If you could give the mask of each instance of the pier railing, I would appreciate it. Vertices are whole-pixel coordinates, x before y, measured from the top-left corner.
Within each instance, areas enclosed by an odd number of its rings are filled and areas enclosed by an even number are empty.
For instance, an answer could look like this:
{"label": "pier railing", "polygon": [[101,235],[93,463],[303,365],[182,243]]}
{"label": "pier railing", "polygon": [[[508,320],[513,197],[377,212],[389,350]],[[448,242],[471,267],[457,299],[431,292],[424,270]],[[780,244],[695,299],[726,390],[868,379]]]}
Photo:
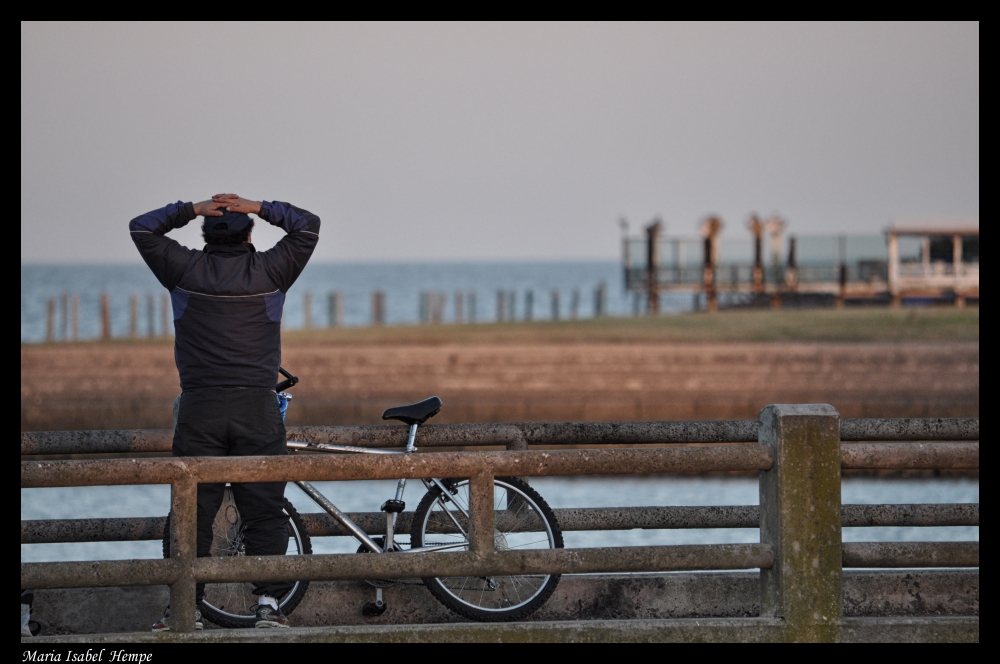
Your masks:
{"label": "pier railing", "polygon": [[[505,446],[507,450],[395,455],[85,459],[52,460],[40,455],[161,453],[169,449],[169,432],[22,432],[21,487],[145,484],[171,484],[171,559],[21,564],[22,588],[169,585],[177,631],[193,630],[195,582],[483,576],[508,573],[556,574],[761,569],[761,616],[780,621],[782,638],[797,640],[837,640],[842,626],[841,584],[844,567],[979,567],[979,542],[841,542],[844,526],[979,525],[979,504],[841,505],[841,469],[979,469],[979,419],[840,419],[834,408],[824,405],[774,405],[764,408],[758,421],[701,422],[438,425],[421,428],[421,447]],[[361,556],[346,554],[216,558],[195,558],[196,484],[205,482],[389,479],[463,476],[471,479],[470,551],[409,556]],[[556,510],[563,530],[608,530],[640,528],[760,527],[759,544],[612,547],[521,552],[493,550],[492,480],[497,476],[531,476],[696,473],[715,471],[759,471],[761,506],[604,508]],[[162,537],[163,519],[78,519],[22,522],[22,543],[151,539]],[[290,439],[372,446],[401,446],[405,441],[402,427],[289,427]],[[323,515],[308,515],[307,527],[312,535],[342,535],[338,526]],[[382,532],[384,514],[351,515],[370,534]],[[557,449],[561,446],[602,445],[599,449]]]}

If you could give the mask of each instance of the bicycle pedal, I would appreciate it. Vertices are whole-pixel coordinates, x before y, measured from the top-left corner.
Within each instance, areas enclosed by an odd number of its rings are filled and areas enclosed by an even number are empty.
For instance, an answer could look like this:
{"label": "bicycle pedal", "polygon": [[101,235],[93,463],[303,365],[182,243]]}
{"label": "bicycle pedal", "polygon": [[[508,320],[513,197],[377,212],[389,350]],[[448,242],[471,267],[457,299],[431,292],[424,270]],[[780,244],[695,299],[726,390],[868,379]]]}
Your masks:
{"label": "bicycle pedal", "polygon": [[387,609],[387,604],[384,602],[368,602],[363,606],[362,611],[363,615],[367,617],[375,617],[383,615]]}

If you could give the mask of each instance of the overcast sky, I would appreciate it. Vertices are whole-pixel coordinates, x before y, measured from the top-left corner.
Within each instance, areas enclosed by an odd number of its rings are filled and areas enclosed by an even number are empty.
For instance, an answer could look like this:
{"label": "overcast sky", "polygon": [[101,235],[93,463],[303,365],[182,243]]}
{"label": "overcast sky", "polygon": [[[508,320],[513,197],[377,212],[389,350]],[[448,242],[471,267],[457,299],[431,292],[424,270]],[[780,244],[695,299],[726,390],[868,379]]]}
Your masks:
{"label": "overcast sky", "polygon": [[[634,230],[661,214],[670,234],[692,235],[706,213],[721,214],[728,237],[744,237],[748,213],[780,213],[796,233],[879,232],[893,216],[979,216],[979,24],[83,24],[21,23],[21,261],[139,261],[126,229],[130,217],[177,200],[201,200],[224,190],[252,198],[288,201],[317,213],[324,221],[316,258],[327,260],[512,260],[617,258],[620,216],[628,218]],[[183,243],[200,246],[196,223],[174,234]],[[270,246],[280,234],[270,227],[254,235],[258,247]]]}

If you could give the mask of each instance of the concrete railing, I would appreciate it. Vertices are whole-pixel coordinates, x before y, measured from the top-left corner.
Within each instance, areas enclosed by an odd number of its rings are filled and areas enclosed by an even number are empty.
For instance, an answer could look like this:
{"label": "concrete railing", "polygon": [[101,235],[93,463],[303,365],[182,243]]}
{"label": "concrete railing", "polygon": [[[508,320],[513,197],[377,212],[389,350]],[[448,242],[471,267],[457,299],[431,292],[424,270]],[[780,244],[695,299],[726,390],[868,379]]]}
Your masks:
{"label": "concrete railing", "polygon": [[[419,447],[505,447],[509,449],[526,449],[530,445],[639,445],[705,443],[758,443],[760,424],[759,420],[719,420],[715,421],[539,423],[431,424],[420,427]],[[21,431],[21,455],[121,454],[170,453],[173,430]],[[979,441],[979,418],[868,418],[841,420],[841,441]],[[405,447],[408,427],[397,425],[371,425],[367,426],[323,426],[287,427],[288,438],[308,442],[384,448]]]}
{"label": "concrete railing", "polygon": [[[512,451],[387,455],[63,460],[21,459],[21,487],[171,483],[171,559],[21,564],[21,587],[48,588],[168,584],[178,631],[192,630],[195,582],[235,582],[253,579],[294,580],[483,576],[510,573],[556,574],[741,569],[761,569],[761,616],[781,619],[783,638],[794,640],[837,640],[840,634],[843,567],[979,567],[979,542],[842,543],[841,528],[846,525],[978,525],[978,505],[841,506],[840,468],[978,468],[978,420],[841,420],[833,407],[821,405],[774,405],[763,409],[759,422],[443,425],[421,429],[421,446],[506,445]],[[216,558],[195,558],[196,484],[204,482],[387,479],[466,476],[471,479],[470,552],[391,556],[326,555]],[[565,531],[646,527],[760,527],[760,544],[621,547],[496,552],[493,547],[492,481],[497,476],[601,475],[760,470],[760,506],[560,510],[556,513]],[[22,455],[162,451],[162,434],[123,432],[22,433]],[[113,539],[153,539],[163,521],[134,519],[22,522],[22,542],[89,541],[118,533]],[[291,438],[390,446],[399,443],[400,427],[311,427],[289,430]],[[711,446],[524,451],[527,445],[707,443]],[[340,528],[318,515],[307,525],[312,534],[337,535]],[[370,532],[380,532],[379,515],[358,515],[357,522]],[[842,440],[917,441],[842,444]]]}

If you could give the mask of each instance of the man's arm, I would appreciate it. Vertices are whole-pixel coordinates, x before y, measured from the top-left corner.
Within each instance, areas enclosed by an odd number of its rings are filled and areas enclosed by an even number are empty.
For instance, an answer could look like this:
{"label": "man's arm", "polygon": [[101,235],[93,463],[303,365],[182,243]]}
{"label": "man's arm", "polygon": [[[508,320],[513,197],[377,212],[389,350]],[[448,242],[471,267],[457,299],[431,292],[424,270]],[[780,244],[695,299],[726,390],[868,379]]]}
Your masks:
{"label": "man's arm", "polygon": [[171,230],[182,227],[199,215],[208,216],[221,216],[220,208],[226,204],[211,200],[197,203],[179,201],[139,216],[130,221],[129,226],[131,236],[143,259],[163,286],[169,290],[173,290],[182,275],[183,271],[194,252],[164,236]]}
{"label": "man's arm", "polygon": [[230,201],[226,208],[229,211],[255,214],[272,225],[282,228],[288,234],[272,248],[259,254],[264,260],[269,274],[283,292],[287,292],[303,270],[318,242],[320,223],[319,217],[308,211],[283,202],[271,201],[254,201],[240,198],[234,194],[227,194],[214,196],[212,201],[221,202]]}

